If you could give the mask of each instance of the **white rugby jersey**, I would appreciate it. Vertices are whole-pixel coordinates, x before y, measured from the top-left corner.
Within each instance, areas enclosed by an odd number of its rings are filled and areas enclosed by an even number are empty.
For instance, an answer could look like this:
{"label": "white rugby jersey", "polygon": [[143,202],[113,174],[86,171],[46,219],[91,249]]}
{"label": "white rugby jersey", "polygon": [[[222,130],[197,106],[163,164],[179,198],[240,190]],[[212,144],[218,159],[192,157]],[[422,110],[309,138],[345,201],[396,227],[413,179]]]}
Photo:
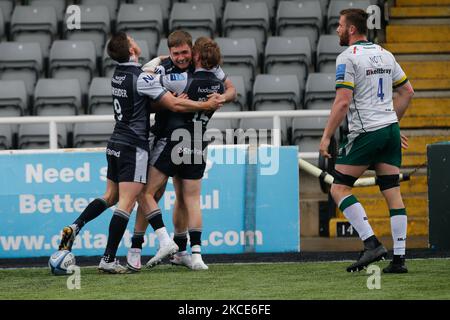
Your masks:
{"label": "white rugby jersey", "polygon": [[380,46],[367,41],[358,41],[345,50],[337,57],[336,64],[336,88],[347,88],[353,90],[353,99],[348,112],[347,117],[350,133],[359,133],[373,131],[385,127],[390,124],[398,122],[397,116],[393,107],[393,88],[403,85],[407,82],[407,77],[391,53]]}

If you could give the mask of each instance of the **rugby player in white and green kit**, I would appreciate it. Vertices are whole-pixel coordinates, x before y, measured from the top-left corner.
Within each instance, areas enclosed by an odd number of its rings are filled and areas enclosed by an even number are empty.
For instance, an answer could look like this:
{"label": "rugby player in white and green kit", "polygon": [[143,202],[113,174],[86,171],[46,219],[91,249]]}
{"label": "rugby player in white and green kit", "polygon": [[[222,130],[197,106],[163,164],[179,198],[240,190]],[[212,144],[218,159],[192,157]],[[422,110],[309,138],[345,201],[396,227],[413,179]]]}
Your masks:
{"label": "rugby player in white and green kit", "polygon": [[400,134],[399,121],[403,116],[414,93],[413,89],[406,76],[392,54],[378,45],[372,43],[367,40],[367,13],[360,9],[347,9],[340,12],[340,18],[337,30],[340,40],[340,45],[349,47],[339,55],[336,61],[336,96],[320,145],[320,152],[322,156],[329,158],[328,148],[330,140],[346,115],[350,132],[341,141],[333,174],[334,181],[330,191],[334,200],[364,242],[364,249],[358,261],[348,267],[347,272],[360,271],[371,263],[383,259],[387,254],[387,250],[377,239],[370,225],[364,209],[352,193],[353,184],[369,167],[376,170],[377,182],[390,210],[394,254],[392,262],[383,271],[387,273],[406,273],[405,257],[407,222],[406,212],[400,191],[399,180],[401,161],[401,147],[407,147],[407,139]]}

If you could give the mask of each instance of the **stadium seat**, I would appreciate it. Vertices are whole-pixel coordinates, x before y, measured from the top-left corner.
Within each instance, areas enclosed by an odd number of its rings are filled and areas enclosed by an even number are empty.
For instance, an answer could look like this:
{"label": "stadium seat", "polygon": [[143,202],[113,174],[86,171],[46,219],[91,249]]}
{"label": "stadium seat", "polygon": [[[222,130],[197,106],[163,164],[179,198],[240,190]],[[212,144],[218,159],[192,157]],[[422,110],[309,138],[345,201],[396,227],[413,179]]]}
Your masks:
{"label": "stadium seat", "polygon": [[4,41],[6,38],[5,27],[5,23],[3,15],[2,9],[0,6],[0,41]]}
{"label": "stadium seat", "polygon": [[97,115],[102,114],[113,114],[113,102],[111,92],[111,78],[99,78],[97,77],[92,80],[89,91],[88,108],[88,113]]}
{"label": "stadium seat", "polygon": [[9,116],[21,116],[27,114],[28,101],[28,97],[24,81],[20,80],[12,80],[10,81],[0,80],[0,117]]}
{"label": "stadium seat", "polygon": [[308,75],[308,79],[306,83],[304,104],[306,109],[330,109],[332,105],[333,101],[335,97],[335,73],[312,73]]}
{"label": "stadium seat", "polygon": [[224,36],[230,38],[255,38],[257,50],[259,55],[263,52],[266,39],[269,32],[270,25],[268,8],[266,3],[261,2],[251,3],[231,2],[227,2],[223,16],[222,31]]}
{"label": "stadium seat", "polygon": [[96,60],[95,47],[93,41],[56,40],[53,44],[50,52],[49,67],[49,74],[52,78],[59,79],[79,79],[81,89],[83,95],[87,94],[88,92],[90,82],[96,70]]}
{"label": "stadium seat", "polygon": [[304,90],[304,86],[311,64],[311,52],[309,40],[305,37],[269,37],[267,43],[265,51],[264,69],[266,73],[272,74],[283,75],[293,74],[297,76],[299,81],[300,89]]}
{"label": "stadium seat", "polygon": [[209,3],[213,4],[215,11],[216,20],[220,20],[221,21],[223,14],[224,0],[187,0],[184,2],[194,4],[205,3]]}
{"label": "stadium seat", "polygon": [[11,129],[11,125],[7,124],[0,124],[0,150],[4,150],[9,149],[13,146],[13,133]]}
{"label": "stadium seat", "polygon": [[370,6],[370,1],[366,0],[335,0],[330,2],[328,9],[327,20],[327,34],[335,34],[337,27],[339,23],[340,13],[341,10],[351,8],[359,8],[365,10]]}
{"label": "stadium seat", "polygon": [[36,42],[41,45],[42,53],[44,58],[48,57],[51,44],[57,33],[57,17],[55,8],[50,7],[15,6],[11,20],[11,39],[18,42]]}
{"label": "stadium seat", "polygon": [[214,6],[210,3],[174,3],[171,12],[169,19],[169,30],[171,32],[177,29],[182,29],[189,32],[192,36],[193,39],[203,36],[214,37],[216,29],[216,18]]}
{"label": "stadium seat", "polygon": [[87,123],[76,123],[74,126],[74,147],[80,148],[83,147],[106,147],[107,142],[111,135],[113,131],[114,127],[114,122],[97,122],[93,123],[89,122]]}
{"label": "stadium seat", "polygon": [[105,6],[88,6],[82,5],[80,7],[82,19],[81,20],[81,29],[75,29],[71,30],[67,29],[67,24],[64,23],[64,33],[63,38],[68,40],[77,41],[92,41],[95,45],[96,56],[101,57],[105,43],[110,32],[110,17],[108,8]]}
{"label": "stadium seat", "polygon": [[324,129],[328,120],[328,117],[319,117],[297,117],[292,120],[292,138],[294,144],[297,144],[298,140],[305,136],[312,137],[321,138]]}
{"label": "stadium seat", "polygon": [[293,75],[275,75],[261,74],[255,77],[253,92],[253,100],[252,109],[257,111],[274,110],[294,110],[300,108],[300,86],[297,77]]}
{"label": "stadium seat", "polygon": [[29,97],[31,97],[34,91],[35,84],[43,72],[43,59],[39,43],[0,42],[0,80],[23,80],[26,86],[26,90]]}
{"label": "stadium seat", "polygon": [[[18,137],[18,141],[19,149],[49,149],[49,124],[45,123],[40,124],[21,124],[19,127]],[[67,146],[67,130],[65,124],[57,124],[58,140],[58,147],[62,148]]]}
{"label": "stadium seat", "polygon": [[56,14],[58,22],[62,22],[66,9],[66,1],[56,0],[28,0],[28,5],[35,7],[54,7],[56,11]]}
{"label": "stadium seat", "polygon": [[[247,137],[255,137],[255,133],[258,140],[258,144],[271,144],[272,140],[273,132],[272,133],[273,125],[273,118],[257,118],[256,116],[253,118],[245,118],[240,120],[240,128],[244,131],[245,135],[237,134],[237,144],[247,144],[252,142]],[[287,129],[286,121],[282,120],[281,123],[281,140],[282,144],[288,144],[287,133],[288,127]]]}
{"label": "stadium seat", "polygon": [[0,0],[0,10],[3,14],[3,19],[5,23],[10,23],[13,10],[15,2],[15,0]]}
{"label": "stadium seat", "polygon": [[339,36],[335,35],[321,35],[319,39],[317,48],[316,69],[318,72],[327,73],[335,73],[336,69],[336,60],[337,56],[347,48],[347,46],[340,46],[339,41]]}
{"label": "stadium seat", "polygon": [[149,5],[127,4],[122,4],[118,12],[116,30],[126,32],[136,40],[143,40],[147,42],[148,49],[152,58],[156,53],[156,49],[159,42],[159,34],[161,34],[163,30],[163,18],[161,8],[158,4]]}
{"label": "stadium seat", "polygon": [[320,4],[318,0],[314,1],[304,1],[300,2],[292,1],[281,1],[278,7],[276,19],[276,34],[282,36],[287,36],[294,37],[305,36],[309,39],[312,51],[315,51],[318,38],[321,32],[323,22]]}
{"label": "stadium seat", "polygon": [[167,44],[167,38],[161,38],[159,42],[157,50],[157,54],[155,55],[160,56],[165,55],[169,55],[169,50]]}
{"label": "stadium seat", "polygon": [[252,83],[256,73],[258,73],[258,57],[255,39],[242,39],[220,38],[216,38],[215,40],[220,47],[223,60],[223,70],[229,75],[239,75],[243,76],[245,88],[248,90],[252,90]]}
{"label": "stadium seat", "polygon": [[160,5],[164,21],[167,22],[170,14],[170,10],[172,6],[173,0],[131,0],[130,3],[137,4],[158,4]]}
{"label": "stadium seat", "polygon": [[[106,43],[103,55],[103,64],[102,62],[103,68],[102,73],[104,77],[111,78],[114,72],[115,68],[117,64],[114,60],[111,59],[107,53],[107,45]],[[140,64],[144,64],[148,62],[149,61],[151,56],[148,48],[147,41],[143,40],[136,40],[136,42],[141,49],[141,54],[139,58],[139,62]]]}
{"label": "stadium seat", "polygon": [[[244,80],[242,76],[230,76],[228,77],[236,88],[236,93],[237,97],[235,101],[223,104],[223,107],[219,108],[217,112],[236,112],[243,111],[247,109],[247,94],[244,83]],[[222,132],[226,130],[226,129],[237,128],[239,124],[239,119],[214,119],[214,115],[208,124],[208,128],[220,130]]]}
{"label": "stadium seat", "polygon": [[88,7],[99,6],[104,6],[108,8],[109,12],[109,16],[111,20],[112,21],[116,21],[117,13],[119,5],[120,0],[82,0],[80,1],[81,5]]}
{"label": "stadium seat", "polygon": [[34,97],[34,110],[33,114],[38,115],[75,115],[83,113],[82,108],[80,82],[76,79],[40,79],[36,86]]}
{"label": "stadium seat", "polygon": [[269,13],[269,15],[270,19],[274,18],[276,12],[277,4],[278,0],[238,0],[239,2],[248,3],[262,2],[266,3]]}

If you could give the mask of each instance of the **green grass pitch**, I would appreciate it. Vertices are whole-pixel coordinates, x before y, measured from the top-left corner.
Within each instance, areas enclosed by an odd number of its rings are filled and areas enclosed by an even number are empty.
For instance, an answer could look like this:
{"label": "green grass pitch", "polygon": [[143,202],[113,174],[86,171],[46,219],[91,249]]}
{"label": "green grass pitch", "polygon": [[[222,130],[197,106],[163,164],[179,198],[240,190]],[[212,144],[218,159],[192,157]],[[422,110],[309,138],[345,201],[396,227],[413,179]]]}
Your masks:
{"label": "green grass pitch", "polygon": [[[319,262],[236,264],[211,264],[209,270],[196,272],[180,267],[162,265],[150,270],[146,269],[138,273],[122,275],[112,275],[99,273],[95,267],[81,267],[80,289],[69,290],[66,283],[69,276],[52,276],[47,268],[0,269],[0,299],[132,299],[187,300],[203,299],[210,300],[228,299],[241,300],[251,299],[272,300],[329,299],[450,299],[449,281],[450,277],[450,259],[408,260],[409,273],[400,275],[385,275],[381,273],[380,289],[367,289],[367,282],[370,275],[363,271],[352,274],[346,272],[345,268],[350,262]],[[389,263],[385,261],[376,264],[382,268]]]}

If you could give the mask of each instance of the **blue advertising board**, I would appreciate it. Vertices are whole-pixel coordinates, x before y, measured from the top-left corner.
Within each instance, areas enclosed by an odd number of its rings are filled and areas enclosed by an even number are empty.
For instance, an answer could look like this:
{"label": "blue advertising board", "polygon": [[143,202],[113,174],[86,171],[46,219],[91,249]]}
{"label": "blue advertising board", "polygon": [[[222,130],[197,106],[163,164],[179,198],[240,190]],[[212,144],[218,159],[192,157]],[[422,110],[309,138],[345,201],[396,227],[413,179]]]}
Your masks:
{"label": "blue advertising board", "polygon": [[[208,165],[202,184],[201,204],[203,219],[202,252],[213,254],[242,253],[250,247],[253,252],[298,252],[300,247],[299,230],[299,193],[297,147],[261,147],[256,150],[256,162],[249,164],[248,146],[209,146],[208,151]],[[104,152],[88,150],[58,150],[57,152],[47,151],[32,153],[0,153],[0,166],[4,172],[0,185],[0,258],[14,258],[48,256],[58,248],[61,229],[75,220],[89,202],[103,194],[105,187],[107,165]],[[114,206],[83,227],[74,244],[73,251],[76,255],[85,256],[102,255],[107,241],[109,223]],[[168,232],[173,233],[172,216],[175,194],[170,178],[166,191],[159,203]],[[158,241],[152,229],[148,228],[143,248],[143,255],[154,255],[157,249]],[[134,212],[118,250],[118,255],[125,255],[130,246],[135,216]],[[257,174],[249,176],[251,169]],[[249,216],[254,223],[249,224]],[[254,180],[248,184],[249,177]]]}

